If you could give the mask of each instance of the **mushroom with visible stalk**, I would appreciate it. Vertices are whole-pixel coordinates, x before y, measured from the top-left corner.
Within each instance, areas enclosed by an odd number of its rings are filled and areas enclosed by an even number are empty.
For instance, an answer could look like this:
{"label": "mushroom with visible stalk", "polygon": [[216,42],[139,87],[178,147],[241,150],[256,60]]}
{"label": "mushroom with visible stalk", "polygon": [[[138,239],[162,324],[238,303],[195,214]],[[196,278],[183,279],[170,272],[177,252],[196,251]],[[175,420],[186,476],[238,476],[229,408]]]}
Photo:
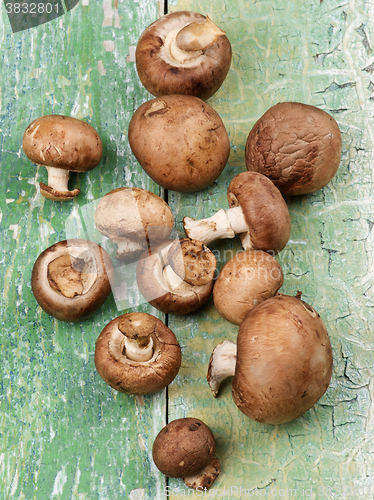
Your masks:
{"label": "mushroom with visible stalk", "polygon": [[28,125],[23,136],[22,147],[27,157],[37,165],[46,166],[48,173],[48,184],[40,183],[40,193],[48,199],[58,201],[72,200],[81,191],[77,188],[72,191],[68,189],[69,172],[84,172],[92,170],[100,163],[103,151],[102,142],[96,130],[86,122],[72,117],[59,115],[46,115],[36,119]]}
{"label": "mushroom with visible stalk", "polygon": [[265,300],[275,295],[283,284],[283,272],[281,267],[274,257],[267,253],[260,250],[246,250],[238,253],[226,262],[215,281],[213,291],[213,299],[215,307],[222,317],[231,322],[239,326],[249,311]]}
{"label": "mushroom with visible stalk", "polygon": [[97,371],[103,380],[111,387],[120,392],[133,395],[141,395],[152,394],[162,390],[173,381],[179,370],[181,362],[181,351],[180,346],[174,334],[161,320],[150,314],[139,312],[123,314],[109,322],[100,334],[96,342],[94,360]]}
{"label": "mushroom with visible stalk", "polygon": [[169,237],[174,224],[174,219],[171,209],[164,200],[152,192],[139,188],[119,188],[111,191],[101,198],[96,208],[94,218],[96,227],[100,233],[107,237],[118,246],[116,259],[129,260],[136,258],[147,249],[148,245],[153,245]]}
{"label": "mushroom with visible stalk", "polygon": [[207,17],[195,12],[187,11],[179,11],[165,15],[147,27],[140,37],[136,49],[136,64],[139,78],[144,87],[153,95],[157,97],[165,95],[176,94],[192,95],[205,100],[212,96],[221,86],[226,77],[230,67],[232,55],[231,45],[224,32]]}
{"label": "mushroom with visible stalk", "polygon": [[156,437],[152,449],[153,460],[158,469],[167,477],[182,478],[187,486],[196,489],[208,489],[220,473],[220,464],[218,458],[214,457],[216,446],[214,435],[210,429],[204,422],[199,419],[191,417],[177,419],[172,421],[163,428]]}
{"label": "mushroom with visible stalk", "polygon": [[204,245],[200,242],[184,238],[173,242],[166,241],[148,250],[139,260],[137,264],[137,283],[140,291],[146,300],[154,307],[167,314],[186,314],[196,310],[205,304],[212,292],[216,267],[216,260],[214,254]]}
{"label": "mushroom with visible stalk", "polygon": [[300,298],[280,294],[264,301],[249,312],[239,327],[236,346],[233,342],[219,344],[213,351],[210,359],[207,378],[213,393],[217,398],[219,385],[226,376],[233,376],[232,395],[234,402],[242,412],[250,418],[259,422],[270,424],[287,423],[301,416],[317,403],[327,389],[331,380],[333,360],[331,344],[325,325],[317,312]]}
{"label": "mushroom with visible stalk", "polygon": [[283,102],[269,108],[259,120],[255,123],[248,136],[245,149],[245,159],[247,170],[261,173],[271,179],[284,196],[309,194],[316,191],[327,185],[337,172],[341,157],[342,141],[340,129],[335,119],[328,113],[314,106],[296,102]]}
{"label": "mushroom with visible stalk", "polygon": [[111,291],[111,281],[113,277],[113,269],[110,257],[99,245],[90,241],[79,239],[72,239],[58,242],[48,248],[41,253],[33,266],[31,284],[34,297],[45,312],[61,321],[74,322],[87,318],[96,312],[108,297]]}
{"label": "mushroom with visible stalk", "polygon": [[213,108],[197,97],[185,95],[168,95],[147,101],[136,110],[130,121],[128,133],[128,140],[133,153],[145,172],[158,184],[166,189],[183,192],[190,192],[203,189],[212,184],[222,172],[227,162],[230,152],[230,144],[227,132],[220,116]]}
{"label": "mushroom with visible stalk", "polygon": [[267,177],[255,172],[242,172],[234,177],[228,186],[227,197],[230,208],[226,210],[222,209],[209,218],[198,220],[188,217],[184,217],[183,222],[185,232],[187,237],[197,239],[207,245],[218,239],[232,238],[238,233],[244,250],[262,250],[269,253],[277,254],[282,250],[289,240],[291,228],[290,216],[287,205],[278,189]]}

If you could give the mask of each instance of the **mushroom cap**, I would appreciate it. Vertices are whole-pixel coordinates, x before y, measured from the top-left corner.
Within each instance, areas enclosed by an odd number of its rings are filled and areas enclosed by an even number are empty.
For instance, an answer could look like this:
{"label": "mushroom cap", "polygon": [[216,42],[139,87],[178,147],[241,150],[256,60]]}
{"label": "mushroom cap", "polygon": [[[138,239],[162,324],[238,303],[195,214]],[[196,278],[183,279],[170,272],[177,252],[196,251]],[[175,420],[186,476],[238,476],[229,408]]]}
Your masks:
{"label": "mushroom cap", "polygon": [[229,207],[241,206],[248,228],[252,248],[276,254],[282,250],[289,240],[291,229],[291,223],[288,208],[286,203],[277,187],[265,176],[256,172],[250,172],[246,171],[239,174],[233,178],[228,187],[227,196]]}
{"label": "mushroom cap", "polygon": [[130,121],[128,135],[129,141],[132,151],[145,172],[158,184],[166,189],[184,192],[190,192],[200,190],[212,184],[222,172],[227,162],[230,151],[230,142],[224,125],[218,113],[210,106],[197,97],[182,95],[169,95],[147,101],[136,110]]}
{"label": "mushroom cap", "polygon": [[136,241],[143,241],[146,239],[152,243],[169,237],[174,224],[174,220],[172,212],[167,203],[157,195],[149,191],[139,188],[124,188],[113,189],[103,197],[99,202],[95,212],[95,224],[99,232],[113,241],[120,241],[124,238]]}
{"label": "mushroom cap", "polygon": [[[173,381],[179,370],[181,362],[181,351],[180,346],[173,332],[160,320],[152,315],[136,312],[119,316],[108,323],[100,334],[96,342],[94,359],[96,368],[102,379],[111,387],[120,392],[128,394],[141,395],[151,394],[162,390]],[[121,322],[125,324],[134,323],[133,330],[139,328],[139,336],[143,330],[149,331],[153,339],[154,350],[153,355],[149,361],[135,361],[126,357],[126,353],[124,348],[125,336]],[[133,339],[134,334],[130,333]]]}
{"label": "mushroom cap", "polygon": [[175,289],[170,289],[167,282],[163,277],[163,270],[168,263],[162,257],[162,250],[166,247],[170,245],[171,241],[166,241],[143,253],[137,264],[136,272],[138,288],[143,296],[153,307],[166,314],[187,314],[192,312],[203,306],[209,298],[213,289],[214,279],[202,285],[192,285],[181,279],[181,286]]}
{"label": "mushroom cap", "polygon": [[181,63],[174,59],[166,48],[165,42],[168,34],[182,29],[189,24],[196,22],[201,23],[205,21],[206,17],[198,13],[189,11],[179,11],[165,15],[147,27],[140,37],[136,49],[136,65],[140,81],[147,90],[156,97],[173,94],[182,94],[195,96],[205,100],[212,96],[220,87],[225,79],[230,67],[232,55],[231,44],[226,36],[221,36],[211,45],[205,49],[191,61],[186,64]]}
{"label": "mushroom cap", "polygon": [[215,306],[220,315],[227,320],[239,326],[249,311],[265,300],[275,295],[283,283],[283,274],[281,266],[272,256],[265,252],[258,250],[247,250],[235,254],[222,268],[215,282],[213,290],[213,298]]}
{"label": "mushroom cap", "polygon": [[215,440],[212,432],[206,424],[198,418],[187,417],[178,419],[172,421],[162,429],[156,437],[152,449],[153,459],[156,466],[165,476],[179,478],[183,478],[197,473],[203,470],[212,460],[215,452]]}
{"label": "mushroom cap", "polygon": [[101,160],[103,151],[102,142],[98,134],[94,128],[86,122],[72,117],[59,115],[46,115],[36,119],[28,125],[24,133],[22,145],[25,153],[30,160],[37,164],[77,172],[83,172],[91,170],[97,166]]}
{"label": "mushroom cap", "polygon": [[330,114],[316,107],[296,102],[283,102],[270,107],[256,123],[248,135],[245,150],[245,158],[247,170],[260,172],[270,178],[279,189],[283,195],[301,195],[317,191],[326,185],[335,175],[340,163],[342,144],[341,134],[338,124]]}
{"label": "mushroom cap", "polygon": [[46,313],[62,321],[73,322],[82,320],[92,315],[104,303],[111,291],[110,283],[113,275],[113,269],[111,260],[107,252],[95,243],[81,239],[61,241],[44,250],[38,257],[33,267],[31,282],[32,289],[35,299]]}
{"label": "mushroom cap", "polygon": [[234,402],[243,413],[256,421],[272,424],[286,423],[297,418],[305,413],[320,399],[327,389],[331,378],[333,361],[331,344],[325,325],[316,311],[299,298],[279,294],[266,300],[256,307],[248,314],[240,325],[237,340],[237,360],[232,389]]}

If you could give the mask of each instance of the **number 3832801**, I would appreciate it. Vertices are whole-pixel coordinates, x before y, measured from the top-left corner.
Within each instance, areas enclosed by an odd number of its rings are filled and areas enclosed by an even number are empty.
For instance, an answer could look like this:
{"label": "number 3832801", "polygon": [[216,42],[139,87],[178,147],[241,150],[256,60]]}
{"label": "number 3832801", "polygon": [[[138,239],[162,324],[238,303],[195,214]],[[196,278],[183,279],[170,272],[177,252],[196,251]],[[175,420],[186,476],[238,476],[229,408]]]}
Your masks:
{"label": "number 3832801", "polygon": [[5,4],[6,12],[9,14],[43,14],[45,13],[50,14],[53,12],[59,13],[59,1],[55,4],[51,3],[32,3],[20,2],[10,3],[10,2]]}

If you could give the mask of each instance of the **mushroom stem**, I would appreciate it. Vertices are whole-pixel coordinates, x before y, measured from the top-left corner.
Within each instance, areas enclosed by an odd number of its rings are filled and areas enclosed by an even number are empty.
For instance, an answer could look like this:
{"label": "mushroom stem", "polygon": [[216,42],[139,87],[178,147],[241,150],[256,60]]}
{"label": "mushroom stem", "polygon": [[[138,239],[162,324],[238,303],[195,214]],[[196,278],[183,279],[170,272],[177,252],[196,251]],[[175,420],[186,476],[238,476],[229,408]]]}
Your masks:
{"label": "mushroom stem", "polygon": [[142,317],[142,313],[134,314],[130,317],[126,316],[122,316],[118,324],[119,331],[125,336],[124,340],[125,354],[128,359],[139,362],[144,362],[148,361],[152,358],[154,351],[154,344],[152,335],[155,331],[155,321],[150,321],[143,327],[141,323]]}
{"label": "mushroom stem", "polygon": [[127,358],[134,361],[143,362],[149,361],[152,358],[154,350],[153,349],[153,340],[150,336],[142,346],[142,342],[138,339],[130,339],[125,336],[125,351]]}
{"label": "mushroom stem", "polygon": [[40,183],[40,191],[43,196],[48,199],[52,200],[63,201],[72,199],[80,193],[80,190],[77,188],[72,191],[69,191],[68,186],[69,174],[69,170],[48,166],[42,165],[47,169],[48,175],[48,184]]}
{"label": "mushroom stem", "polygon": [[236,343],[229,341],[224,341],[215,347],[211,355],[209,363],[207,378],[208,383],[213,393],[214,397],[217,397],[221,382],[227,377],[234,376],[235,372],[237,352],[237,348]]}
{"label": "mushroom stem", "polygon": [[208,15],[203,23],[193,22],[181,29],[176,36],[175,42],[178,48],[184,51],[193,51],[204,50],[216,42],[219,37],[225,35],[225,32],[223,31],[211,21]]}
{"label": "mushroom stem", "polygon": [[[198,220],[188,217],[184,217],[183,222],[185,233],[191,239],[197,239],[206,245],[218,239],[233,238],[237,234],[248,233],[248,227],[241,207],[237,206],[227,210],[221,209],[217,211],[214,215],[209,218]],[[245,250],[250,248],[250,239],[246,244]]]}

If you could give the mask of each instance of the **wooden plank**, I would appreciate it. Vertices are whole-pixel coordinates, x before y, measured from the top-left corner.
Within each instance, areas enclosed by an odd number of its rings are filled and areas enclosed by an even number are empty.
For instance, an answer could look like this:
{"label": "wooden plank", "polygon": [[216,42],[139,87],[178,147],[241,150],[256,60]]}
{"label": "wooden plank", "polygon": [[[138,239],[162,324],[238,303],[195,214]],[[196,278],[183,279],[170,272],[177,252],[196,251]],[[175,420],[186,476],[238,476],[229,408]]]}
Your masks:
{"label": "wooden plank", "polygon": [[[185,317],[169,317],[169,324],[183,344],[183,364],[179,375],[169,389],[169,420],[185,416],[201,417],[212,429],[217,439],[217,454],[222,464],[222,473],[208,494],[214,498],[245,498],[261,496],[273,498],[373,498],[373,350],[373,199],[373,85],[372,81],[373,11],[368,2],[361,0],[345,4],[334,1],[270,0],[266,2],[179,0],[170,5],[170,10],[192,10],[207,14],[226,32],[233,45],[233,64],[223,87],[208,101],[221,115],[227,127],[232,147],[230,159],[225,171],[214,185],[198,193],[187,195],[169,192],[169,201],[177,217],[177,226],[181,232],[183,216],[211,216],[219,207],[228,208],[225,194],[229,181],[244,169],[244,146],[249,131],[257,119],[274,103],[290,100],[308,103],[330,112],[337,120],[343,135],[342,161],[337,176],[327,187],[315,194],[287,199],[292,221],[291,241],[278,257],[285,274],[284,293],[294,294],[301,289],[305,300],[315,307],[326,323],[333,344],[334,368],[332,382],[326,394],[314,408],[292,423],[274,426],[253,422],[239,412],[231,398],[231,384],[226,382],[219,398],[214,400],[205,381],[210,353],[215,345],[227,338],[235,341],[238,328],[220,318],[211,301],[196,314]],[[236,239],[211,245],[219,259],[219,267],[241,246]],[[171,480],[169,485],[174,500],[188,495],[181,480]]]}
{"label": "wooden plank", "polygon": [[[2,69],[0,97],[1,131],[0,163],[2,196],[0,200],[2,284],[1,302],[2,320],[1,338],[0,481],[0,498],[29,500],[50,499],[162,499],[165,480],[152,464],[150,451],[154,437],[165,422],[166,401],[164,392],[153,396],[136,398],[113,392],[96,373],[93,360],[95,341],[104,326],[120,313],[111,296],[97,314],[79,324],[67,324],[48,317],[37,305],[31,291],[30,280],[33,263],[42,250],[66,237],[65,220],[115,187],[138,186],[162,194],[161,190],[144,174],[132,155],[127,140],[127,127],[133,112],[148,96],[138,80],[133,59],[133,49],[142,30],[158,16],[159,2],[146,0],[119,2],[86,0],[62,17],[29,30],[12,33],[4,8],[0,8],[0,57]],[[86,120],[98,130],[104,144],[104,157],[99,166],[88,174],[72,175],[71,186],[81,187],[81,194],[71,202],[59,203],[46,200],[39,194],[38,181],[46,181],[46,170],[32,165],[21,149],[23,131],[32,120],[39,116],[50,113],[71,115]],[[148,305],[141,305],[139,309],[155,313]]]}

